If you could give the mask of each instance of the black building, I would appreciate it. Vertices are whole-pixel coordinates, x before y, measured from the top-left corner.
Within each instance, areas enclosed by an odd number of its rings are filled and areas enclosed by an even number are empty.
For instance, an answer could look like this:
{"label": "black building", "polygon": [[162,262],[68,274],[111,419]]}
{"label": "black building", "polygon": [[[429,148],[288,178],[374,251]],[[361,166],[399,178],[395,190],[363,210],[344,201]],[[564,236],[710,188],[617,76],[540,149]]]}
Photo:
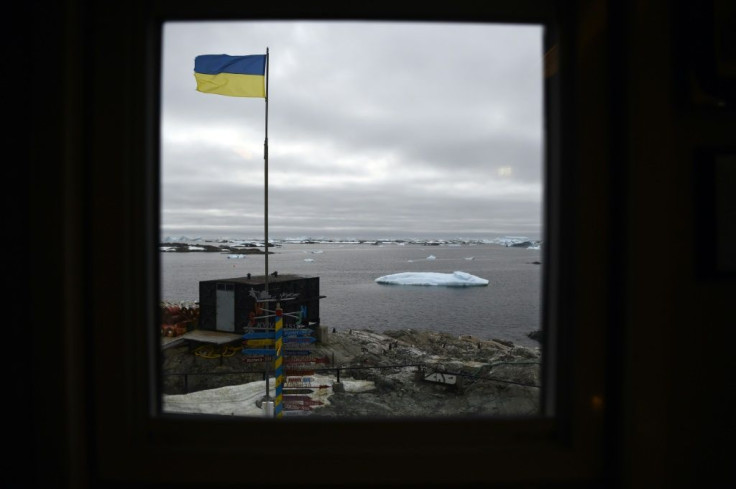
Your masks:
{"label": "black building", "polygon": [[251,276],[200,281],[199,296],[200,312],[199,329],[217,331],[240,333],[247,327],[269,327],[275,318],[256,319],[269,314],[267,310],[275,310],[278,304],[284,312],[284,327],[290,327],[300,323],[313,329],[317,327],[320,321],[319,304],[319,277],[307,277],[287,274],[268,277],[268,300],[265,296],[266,286],[265,276]]}

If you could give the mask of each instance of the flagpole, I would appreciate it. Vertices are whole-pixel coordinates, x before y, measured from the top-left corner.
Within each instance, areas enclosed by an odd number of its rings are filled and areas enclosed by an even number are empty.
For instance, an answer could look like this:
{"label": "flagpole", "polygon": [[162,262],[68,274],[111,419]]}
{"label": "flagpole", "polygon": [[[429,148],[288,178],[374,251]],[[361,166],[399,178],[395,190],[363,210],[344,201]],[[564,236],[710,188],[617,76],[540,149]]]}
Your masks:
{"label": "flagpole", "polygon": [[267,46],[266,59],[266,80],[265,103],[265,129],[264,152],[264,214],[265,256],[265,277],[264,288],[267,295],[269,288],[268,286],[269,276],[268,256],[269,254],[268,245],[269,247],[268,226],[268,152],[268,97],[269,67],[270,63],[269,56],[269,49]]}

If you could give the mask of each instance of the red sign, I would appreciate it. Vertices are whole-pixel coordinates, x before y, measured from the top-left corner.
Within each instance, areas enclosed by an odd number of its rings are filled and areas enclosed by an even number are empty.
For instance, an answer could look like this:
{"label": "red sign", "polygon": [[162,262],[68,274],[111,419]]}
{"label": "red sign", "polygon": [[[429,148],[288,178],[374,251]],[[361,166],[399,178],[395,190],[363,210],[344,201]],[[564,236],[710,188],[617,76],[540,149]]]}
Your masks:
{"label": "red sign", "polygon": [[285,410],[299,410],[310,411],[312,410],[311,406],[301,404],[287,403],[285,402],[283,406]]}
{"label": "red sign", "polygon": [[313,370],[304,370],[290,369],[286,369],[284,373],[288,376],[299,376],[310,375],[314,375],[315,371]]}
{"label": "red sign", "polygon": [[307,395],[291,395],[287,394],[282,396],[284,402],[297,402],[304,401],[310,399],[312,399]]}
{"label": "red sign", "polygon": [[319,406],[325,404],[321,401],[312,399],[307,396],[303,399],[291,399],[287,400],[285,395],[284,397],[284,404],[292,406]]}

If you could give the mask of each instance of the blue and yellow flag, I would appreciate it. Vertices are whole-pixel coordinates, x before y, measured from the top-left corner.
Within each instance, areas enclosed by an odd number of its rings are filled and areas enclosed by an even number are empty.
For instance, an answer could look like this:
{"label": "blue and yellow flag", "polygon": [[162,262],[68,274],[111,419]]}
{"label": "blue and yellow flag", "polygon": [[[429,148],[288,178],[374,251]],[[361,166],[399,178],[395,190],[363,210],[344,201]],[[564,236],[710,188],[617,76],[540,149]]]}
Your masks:
{"label": "blue and yellow flag", "polygon": [[197,82],[197,90],[201,92],[240,97],[258,97],[265,98],[265,81],[266,55],[229,56],[231,55],[200,55],[195,57],[194,75]]}

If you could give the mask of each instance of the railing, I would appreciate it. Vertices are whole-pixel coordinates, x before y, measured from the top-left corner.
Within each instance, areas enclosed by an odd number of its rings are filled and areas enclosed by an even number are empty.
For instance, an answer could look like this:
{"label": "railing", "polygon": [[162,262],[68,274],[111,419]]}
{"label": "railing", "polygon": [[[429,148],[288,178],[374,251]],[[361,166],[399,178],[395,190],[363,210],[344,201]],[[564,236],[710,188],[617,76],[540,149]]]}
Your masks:
{"label": "railing", "polygon": [[[453,372],[437,368],[424,363],[416,363],[412,364],[379,365],[365,366],[335,366],[315,368],[310,368],[309,372],[319,373],[335,372],[336,379],[336,383],[340,383],[341,375],[341,371],[358,370],[379,369],[416,368],[419,373],[424,372],[428,375],[432,373],[437,373],[445,375],[451,375],[474,381],[488,381],[537,388],[542,388],[539,385],[515,381],[489,376],[482,376],[464,372]],[[216,372],[187,372],[179,373],[173,372],[165,373],[163,377],[180,376],[184,378],[184,393],[189,393],[188,389],[190,376],[205,376],[212,375],[220,376],[229,375],[260,374],[263,380],[267,380],[268,375],[273,374],[273,370],[244,370],[240,371]],[[499,362],[490,365],[491,368],[502,365],[541,365],[541,362]]]}

